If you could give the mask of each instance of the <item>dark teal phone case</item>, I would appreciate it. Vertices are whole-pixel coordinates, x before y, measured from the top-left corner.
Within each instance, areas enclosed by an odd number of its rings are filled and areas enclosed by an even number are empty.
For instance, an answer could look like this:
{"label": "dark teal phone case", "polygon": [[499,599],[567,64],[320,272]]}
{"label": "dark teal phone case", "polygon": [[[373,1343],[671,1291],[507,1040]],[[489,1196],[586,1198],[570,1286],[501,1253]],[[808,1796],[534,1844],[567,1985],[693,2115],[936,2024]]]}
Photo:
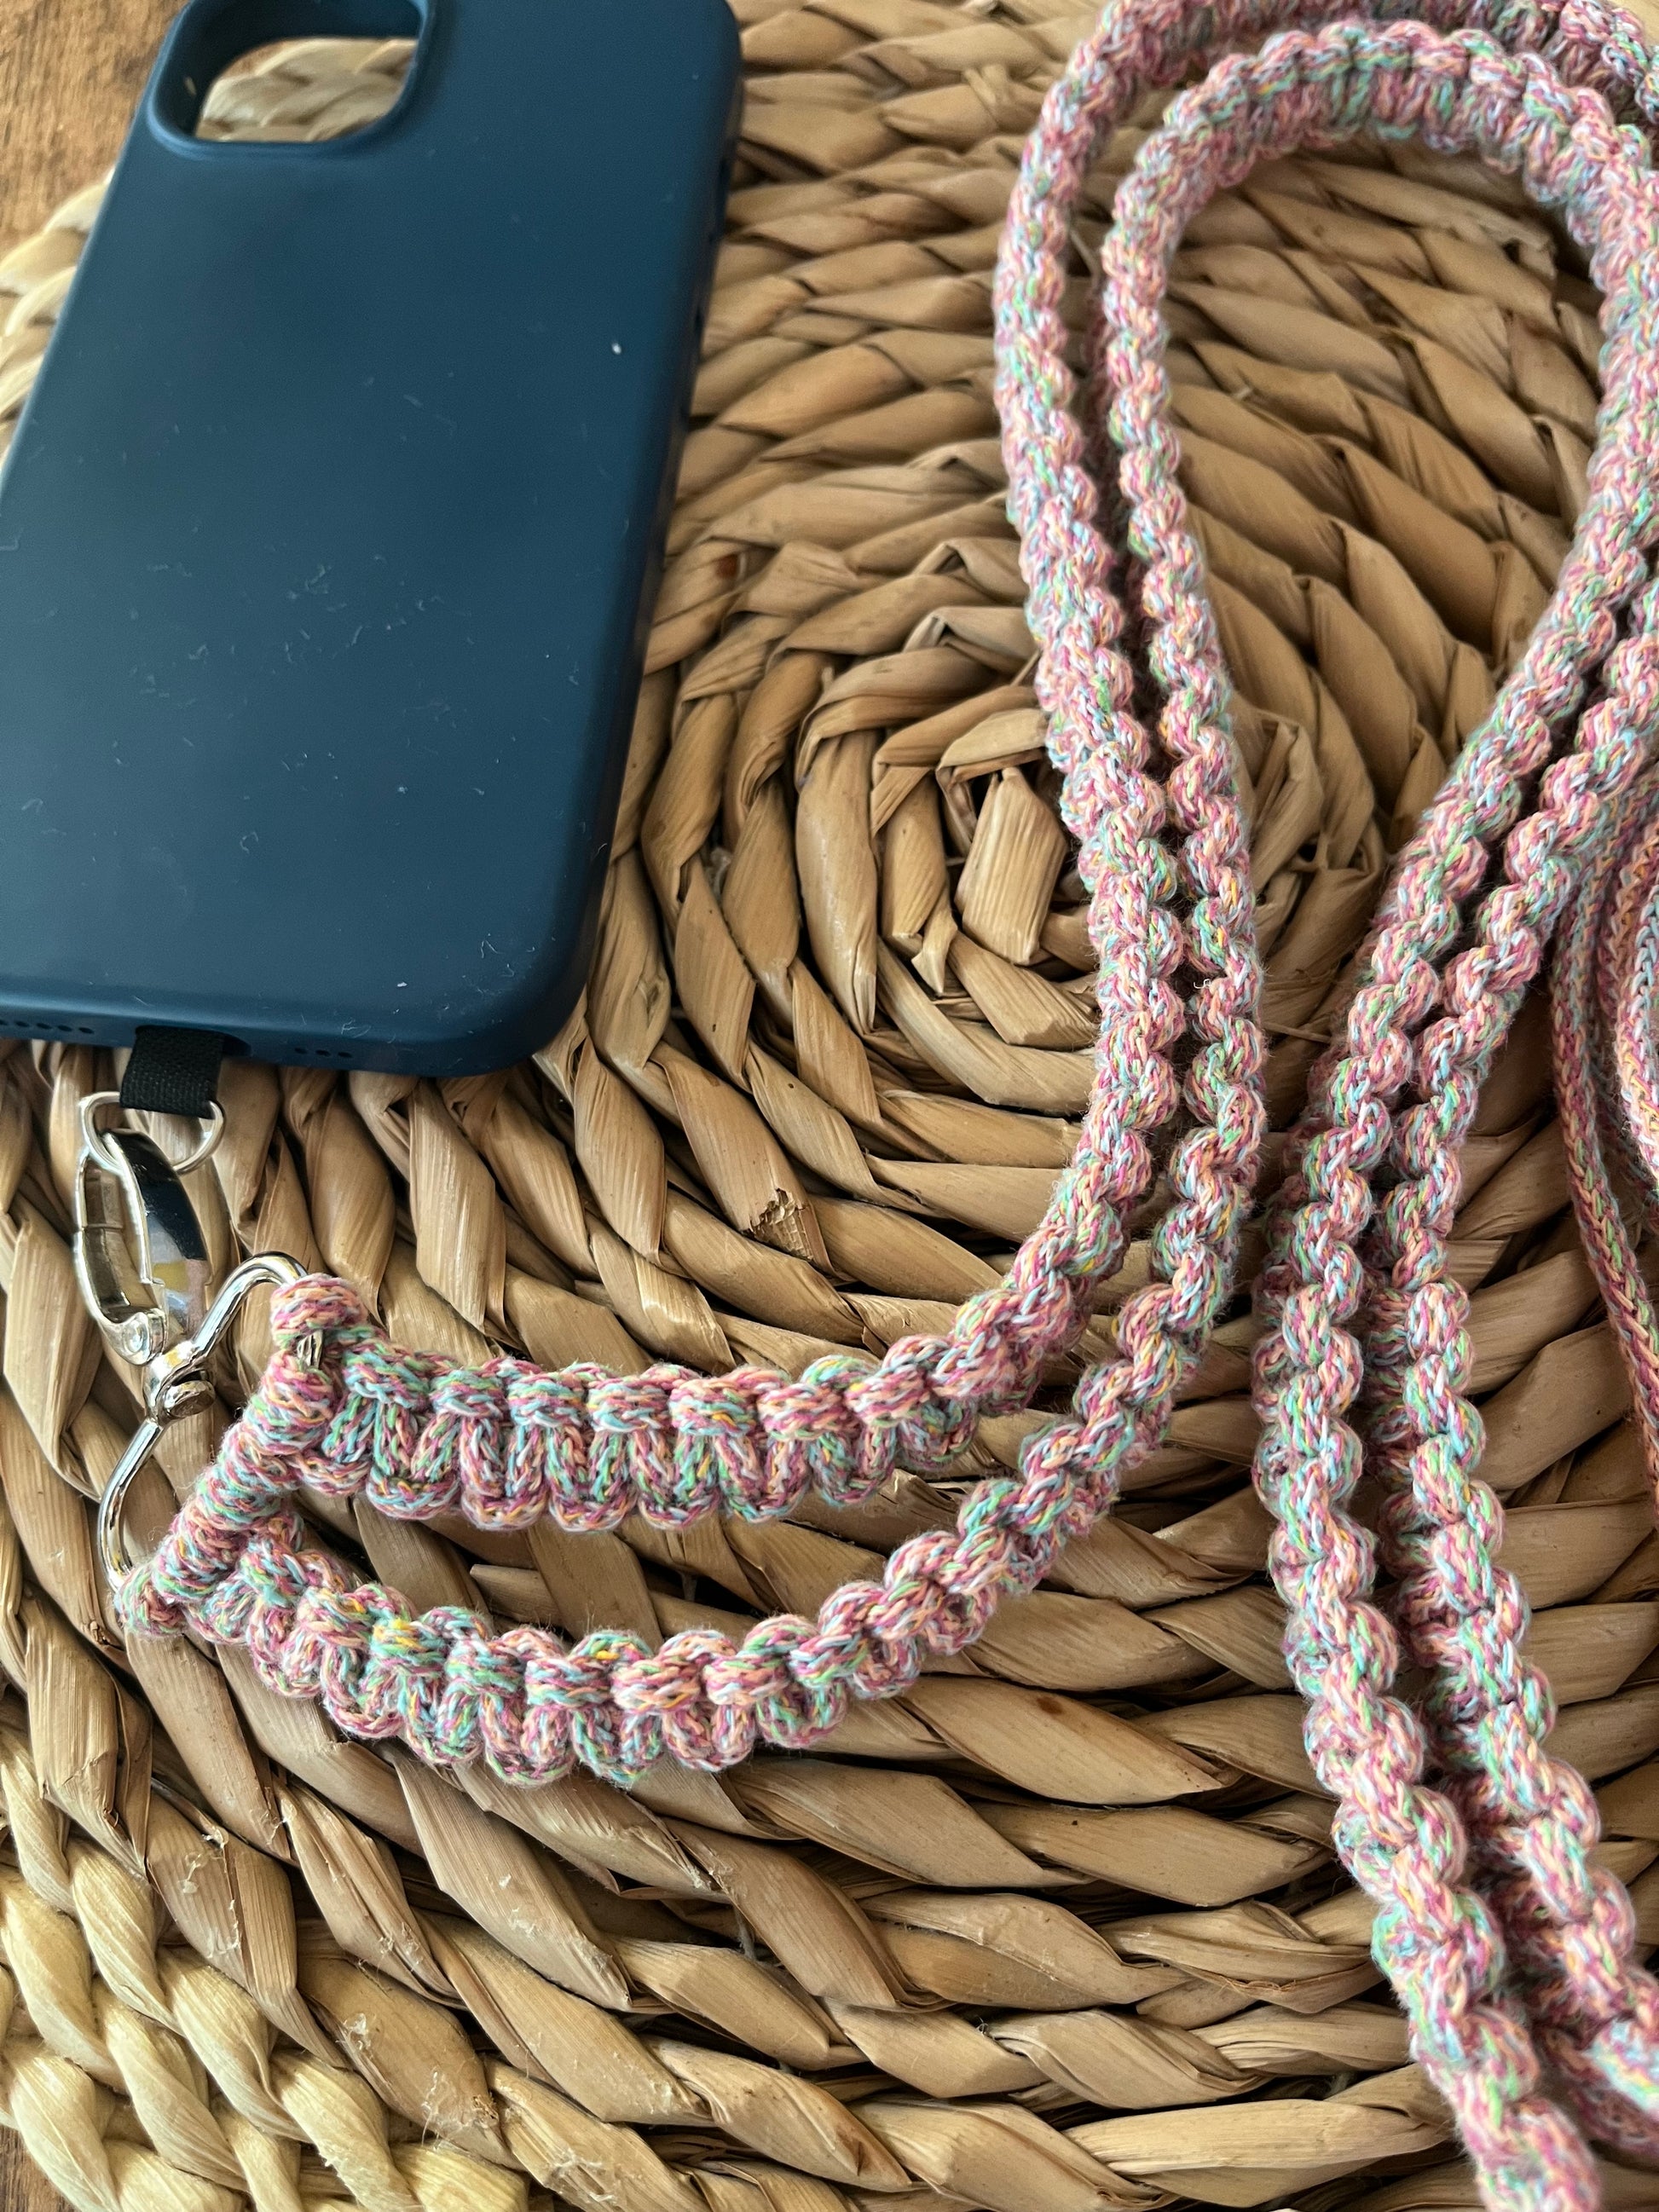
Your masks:
{"label": "dark teal phone case", "polygon": [[[0,1030],[121,1044],[140,1023],[211,1030],[269,1059],[445,1074],[498,1066],[547,1040],[575,1001],[588,957],[732,144],[738,42],[723,0],[192,0],[169,33],[0,481]],[[331,144],[208,143],[192,135],[203,94],[229,59],[266,41],[322,34],[419,37],[404,93],[384,120]]]}

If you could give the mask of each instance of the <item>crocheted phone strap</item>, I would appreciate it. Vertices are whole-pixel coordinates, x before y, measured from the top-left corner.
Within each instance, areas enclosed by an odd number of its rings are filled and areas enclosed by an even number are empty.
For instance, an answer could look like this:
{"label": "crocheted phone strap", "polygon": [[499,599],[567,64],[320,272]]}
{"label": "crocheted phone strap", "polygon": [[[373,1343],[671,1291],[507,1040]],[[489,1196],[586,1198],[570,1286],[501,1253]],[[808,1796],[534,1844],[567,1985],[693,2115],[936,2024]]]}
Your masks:
{"label": "crocheted phone strap", "polygon": [[[1540,2050],[1595,2133],[1632,2149],[1659,2148],[1659,1990],[1632,1964],[1633,1914],[1620,1887],[1589,1865],[1597,1819],[1585,1784],[1542,1748],[1553,1715],[1547,1686],[1519,1656],[1526,1609],[1515,1579],[1493,1565],[1502,1515],[1475,1475],[1481,1429],[1468,1401],[1467,1298],[1446,1277],[1445,1240],[1458,1200],[1458,1154],[1486,1069],[1538,966],[1579,858],[1607,836],[1652,733],[1656,648],[1646,593],[1577,727],[1577,756],[1546,774],[1533,817],[1507,841],[1504,884],[1466,921],[1493,844],[1520,812],[1519,775],[1541,769],[1615,636],[1614,615],[1644,586],[1651,518],[1642,440],[1651,440],[1653,296],[1642,297],[1655,221],[1644,146],[1617,131],[1602,100],[1477,33],[1440,41],[1418,23],[1374,30],[1350,24],[1274,40],[1257,59],[1228,59],[1174,106],[1120,192],[1104,255],[1095,349],[1125,485],[1172,467],[1157,323],[1165,266],[1180,232],[1207,198],[1261,159],[1364,127],[1521,169],[1534,194],[1566,216],[1610,299],[1607,397],[1588,509],[1554,602],[1491,720],[1405,857],[1363,958],[1346,1031],[1317,1078],[1273,1224],[1257,1372],[1264,1434],[1257,1478],[1280,1521],[1273,1568],[1291,1610],[1290,1662],[1310,1705],[1309,1745],[1322,1780],[1341,1801],[1334,1838],[1347,1865],[1379,1905],[1375,1947],[1413,2021],[1416,2051],[1450,2101],[1492,2203],[1595,2203],[1594,2164],[1571,2119],[1539,2091]],[[1345,1510],[1361,1468],[1360,1442],[1342,1419],[1367,1373],[1387,1562],[1398,1577],[1392,1625],[1367,1601],[1375,1576],[1370,1540]],[[1647,68],[1634,33],[1581,15],[1562,69]],[[1390,1693],[1401,1656],[1425,1671],[1425,1725]],[[1194,659],[1218,665],[1212,635],[1192,633]],[[1430,1759],[1448,1778],[1449,1798],[1422,1787]],[[1486,1899],[1462,1883],[1471,1840]],[[1437,977],[1435,968],[1466,927],[1474,941]],[[1391,1187],[1379,1201],[1369,1177],[1382,1168]],[[1620,1034],[1646,1038],[1639,1013]]]}
{"label": "crocheted phone strap", "polygon": [[[1494,2205],[1571,2208],[1599,2201],[1594,2166],[1573,2118],[1540,2091],[1541,2052],[1593,2132],[1630,2148],[1659,2148],[1659,1991],[1634,1966],[1629,1900],[1589,1863],[1596,1814],[1583,1780],[1547,1756],[1548,1688],[1520,1656],[1525,1604],[1494,1559],[1502,1512],[1475,1476],[1481,1428],[1468,1400],[1467,1300],[1445,1270],[1462,1143],[1480,1084],[1580,873],[1591,875],[1562,950],[1562,1109],[1593,1255],[1650,1410],[1659,1358],[1642,1283],[1607,1186],[1586,1005],[1610,1003],[1637,1162],[1659,1158],[1659,1091],[1643,991],[1659,955],[1651,810],[1630,798],[1654,728],[1659,629],[1648,569],[1659,338],[1655,189],[1631,114],[1651,112],[1651,61],[1633,24],[1600,4],[1429,6],[1434,21],[1333,22],[1334,4],[1127,0],[1111,8],[1046,100],[1012,200],[997,290],[999,404],[1050,729],[1100,957],[1098,1079],[1074,1163],[1003,1285],[968,1303],[948,1337],[907,1340],[873,1370],[840,1356],[789,1378],[656,1368],[627,1379],[498,1359],[475,1371],[394,1350],[343,1285],[313,1279],[275,1301],[276,1356],[240,1423],[121,1602],[132,1626],[244,1643],[275,1687],[320,1698],[343,1729],[531,1779],[588,1765],[624,1778],[663,1752],[704,1767],[817,1740],[857,1696],[902,1687],[930,1653],[958,1650],[1110,1503],[1124,1468],[1154,1445],[1230,1285],[1263,1127],[1249,864],[1225,730],[1227,679],[1176,476],[1158,313],[1183,225],[1257,159],[1369,131],[1483,154],[1564,216],[1607,296],[1604,415],[1580,532],[1528,650],[1403,857],[1363,957],[1346,1028],[1318,1073],[1273,1221],[1258,1370],[1261,1492],[1280,1522],[1273,1556],[1316,1771],[1340,1802],[1336,1847],[1378,1908],[1376,1945]],[[572,1649],[528,1626],[491,1638],[459,1608],[410,1617],[393,1592],[352,1582],[285,1500],[303,1483],[416,1517],[458,1505],[483,1527],[518,1527],[547,1511],[568,1528],[782,1512],[809,1486],[845,1499],[959,1452],[980,1413],[1028,1400],[1047,1353],[1075,1336],[1153,1173],[1150,1140],[1182,1108],[1149,1284],[1121,1310],[1117,1358],[1085,1375],[1072,1411],[1026,1444],[1018,1477],[980,1484],[950,1531],[901,1546],[883,1579],[837,1591],[817,1619],[764,1621],[748,1638],[589,1636]],[[1103,131],[1196,57],[1289,26],[1255,55],[1230,55],[1174,104],[1120,191],[1091,331],[1090,437],[1074,421],[1061,307],[1073,202]],[[1372,1605],[1376,1544],[1347,1510],[1363,1455],[1346,1417],[1364,1375],[1392,1604]],[[1131,665],[1102,513],[1120,532],[1141,648]],[[1402,1662],[1424,1670],[1421,1717],[1393,1694]],[[1623,982],[1588,980],[1599,931]],[[1116,449],[1116,482],[1102,490],[1085,464]],[[1135,718],[1138,695],[1159,702],[1155,733]],[[1474,906],[1501,842],[1502,880]]]}
{"label": "crocheted phone strap", "polygon": [[[1563,211],[1610,298],[1607,400],[1588,508],[1553,602],[1490,720],[1399,868],[1364,955],[1344,1032],[1316,1079],[1273,1226],[1256,1374],[1264,1429],[1258,1480],[1279,1522],[1272,1566],[1291,1613],[1289,1662],[1310,1705],[1309,1745],[1320,1779],[1340,1797],[1338,1850],[1380,1906],[1374,1941],[1495,2202],[1595,2202],[1594,2166],[1571,2119],[1539,2092],[1540,2054],[1558,2069],[1583,2122],[1626,2148],[1659,2149],[1659,1990],[1633,1963],[1634,1917],[1622,1888],[1589,1863],[1598,1825],[1589,1789],[1543,1748],[1553,1716],[1547,1686],[1520,1656],[1526,1608],[1515,1577],[1494,1565],[1502,1514],[1475,1476],[1482,1431],[1462,1392],[1470,1370],[1466,1296],[1447,1276],[1445,1242],[1458,1200],[1458,1154],[1486,1070],[1540,963],[1572,877],[1640,767],[1651,724],[1656,651],[1645,600],[1577,723],[1576,754],[1545,774],[1532,816],[1504,843],[1504,882],[1468,915],[1495,842],[1520,811],[1519,775],[1541,769],[1615,636],[1614,613],[1644,586],[1650,517],[1636,417],[1652,308],[1638,289],[1655,219],[1644,148],[1617,132],[1601,100],[1476,33],[1441,44],[1407,24],[1366,36],[1345,29],[1274,46],[1258,62],[1225,64],[1171,115],[1167,140],[1199,109],[1212,118],[1212,188],[1312,125],[1337,133],[1353,115],[1354,60],[1364,55],[1368,127],[1521,168],[1535,197]],[[1367,1602],[1375,1574],[1370,1540],[1346,1510],[1363,1464],[1359,1439],[1344,1418],[1364,1377],[1384,1559],[1397,1578],[1390,1621]],[[1425,1674],[1421,1718],[1390,1693],[1402,1657]],[[1484,1897],[1462,1880],[1472,1844]],[[1444,1777],[1444,1796],[1422,1786],[1430,1763]],[[1460,933],[1471,941],[1436,975]]]}

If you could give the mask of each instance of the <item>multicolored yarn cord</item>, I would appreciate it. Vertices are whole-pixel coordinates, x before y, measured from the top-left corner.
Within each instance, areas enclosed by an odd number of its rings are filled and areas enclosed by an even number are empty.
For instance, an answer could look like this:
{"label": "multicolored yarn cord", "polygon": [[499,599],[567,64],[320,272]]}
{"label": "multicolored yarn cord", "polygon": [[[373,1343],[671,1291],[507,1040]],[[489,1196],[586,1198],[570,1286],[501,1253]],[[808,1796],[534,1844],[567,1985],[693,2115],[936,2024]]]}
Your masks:
{"label": "multicolored yarn cord", "polygon": [[[1617,822],[1652,737],[1659,670],[1645,591],[1652,504],[1636,459],[1655,387],[1641,349],[1651,327],[1654,203],[1644,144],[1618,129],[1600,96],[1468,30],[1443,41],[1404,24],[1360,34],[1349,27],[1270,46],[1258,62],[1222,65],[1190,104],[1210,106],[1232,155],[1285,151],[1284,122],[1339,132],[1354,84],[1339,54],[1364,57],[1370,129],[1416,129],[1438,151],[1474,149],[1522,174],[1574,229],[1608,296],[1607,398],[1588,507],[1557,593],[1516,673],[1397,870],[1369,943],[1343,1032],[1317,1076],[1273,1224],[1255,1374],[1264,1431],[1257,1480],[1279,1522],[1272,1566],[1292,1617],[1286,1656],[1310,1705],[1309,1747],[1321,1779],[1341,1801],[1334,1837],[1344,1861],[1379,1905],[1374,1945],[1413,2022],[1416,2050],[1452,2105],[1493,2203],[1594,2203],[1595,2176],[1577,2124],[1632,2151],[1659,2150],[1659,1988],[1633,1964],[1634,1919],[1623,1890],[1589,1862],[1599,1829],[1588,1787],[1544,1748],[1553,1714],[1547,1686],[1520,1653],[1527,1613],[1515,1578],[1496,1564],[1502,1513],[1475,1476],[1482,1431],[1468,1399],[1467,1297],[1448,1276],[1446,1242],[1458,1197],[1458,1156],[1490,1059],[1537,971],[1574,875]],[[1371,1605],[1373,1540],[1346,1509],[1364,1463],[1381,1490],[1380,1551],[1396,1580],[1388,1616]],[[1392,1694],[1401,1662],[1423,1670],[1419,1712]],[[1370,1454],[1346,1418],[1364,1382]],[[1532,813],[1521,823],[1522,777],[1542,771]],[[1474,903],[1501,840],[1502,881]],[[1560,2079],[1567,2109],[1543,2094],[1545,2066]],[[1570,729],[1575,749],[1547,767],[1556,734]]]}
{"label": "multicolored yarn cord", "polygon": [[[1449,1277],[1447,1245],[1478,1089],[1558,927],[1555,1024],[1561,1115],[1586,1243],[1628,1359],[1650,1464],[1659,1482],[1659,1331],[1627,1220],[1631,1190],[1659,1206],[1659,774],[1646,768],[1659,718],[1659,586],[1650,577],[1659,429],[1659,204],[1645,132],[1659,109],[1659,71],[1634,23],[1598,0],[1429,0],[1420,17],[1299,0],[1115,0],[1046,100],[1011,203],[997,289],[998,395],[1051,739],[1091,903],[1102,1022],[1096,1090],[1073,1164],[1003,1285],[964,1305],[950,1335],[901,1342],[878,1367],[837,1356],[803,1374],[544,1371],[507,1358],[471,1370],[394,1348],[343,1285],[313,1278],[274,1300],[276,1352],[259,1389],[157,1550],[120,1592],[131,1627],[243,1644],[273,1687],[319,1699],[344,1730],[532,1781],[586,1765],[623,1780],[663,1753],[707,1769],[819,1739],[856,1698],[902,1689],[931,1654],[958,1651],[1112,1502],[1124,1470],[1153,1448],[1232,1283],[1264,1130],[1251,886],[1227,730],[1228,682],[1177,475],[1159,314],[1184,225],[1259,160],[1370,132],[1480,155],[1520,176],[1581,243],[1605,296],[1605,400],[1586,509],[1553,601],[1509,683],[1402,856],[1360,963],[1346,1025],[1316,1074],[1271,1226],[1256,1373],[1260,1492],[1279,1522],[1272,1555],[1316,1772],[1338,1801],[1337,1850],[1378,1908],[1375,1948],[1412,2022],[1415,2051],[1452,2106],[1488,2203],[1523,2212],[1600,2203],[1587,2137],[1659,2156],[1659,1987],[1633,1962],[1634,1917],[1622,1887],[1591,1864],[1597,1814],[1583,1780],[1548,1754],[1549,1687],[1522,1656],[1525,1601],[1498,1562],[1502,1509],[1480,1482],[1465,1295]],[[567,1529],[782,1514],[810,1488],[839,1500],[950,1462],[983,1413],[1029,1401],[1046,1355],[1076,1338],[1152,1179],[1157,1138],[1171,1199],[1152,1238],[1152,1280],[1121,1309],[1116,1357],[1085,1375],[1070,1412],[1029,1440],[1017,1476],[980,1484],[951,1531],[921,1535],[806,1620],[763,1621],[738,1647],[717,1632],[559,1639],[447,1607],[412,1618],[394,1591],[355,1583],[291,1503],[304,1485],[416,1518],[458,1508],[486,1529],[551,1516]],[[1087,425],[1078,420],[1061,310],[1074,203],[1101,137],[1148,91],[1202,65],[1121,186],[1091,318]],[[1350,1510],[1363,1465],[1382,1497],[1376,1536]],[[1407,1666],[1425,1685],[1414,1706],[1395,1691]]]}

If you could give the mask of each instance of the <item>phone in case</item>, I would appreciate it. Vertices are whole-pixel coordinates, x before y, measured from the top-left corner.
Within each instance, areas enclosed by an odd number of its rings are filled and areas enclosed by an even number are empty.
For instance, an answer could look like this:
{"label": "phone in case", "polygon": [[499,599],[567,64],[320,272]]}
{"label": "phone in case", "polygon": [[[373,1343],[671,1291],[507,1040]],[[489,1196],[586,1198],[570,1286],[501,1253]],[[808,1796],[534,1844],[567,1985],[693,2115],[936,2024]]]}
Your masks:
{"label": "phone in case", "polygon": [[[0,1032],[118,1045],[143,1024],[210,1030],[269,1060],[449,1075],[499,1066],[546,1041],[574,1004],[589,953],[735,137],[738,40],[722,0],[191,0],[166,40],[0,478]],[[203,97],[228,63],[265,43],[323,35],[415,40],[402,96],[380,120],[330,143],[215,142],[195,135]]]}

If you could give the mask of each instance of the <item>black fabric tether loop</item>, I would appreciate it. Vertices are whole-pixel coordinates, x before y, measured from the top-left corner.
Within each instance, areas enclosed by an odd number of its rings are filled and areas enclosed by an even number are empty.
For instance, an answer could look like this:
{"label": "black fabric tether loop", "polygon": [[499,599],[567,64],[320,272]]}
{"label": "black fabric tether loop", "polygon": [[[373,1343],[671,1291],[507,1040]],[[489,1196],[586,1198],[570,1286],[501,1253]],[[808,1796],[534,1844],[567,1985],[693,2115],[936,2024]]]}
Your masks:
{"label": "black fabric tether loop", "polygon": [[227,1042],[222,1034],[143,1024],[136,1029],[133,1046],[120,1088],[119,1104],[131,1110],[205,1119],[216,1102],[218,1075]]}

